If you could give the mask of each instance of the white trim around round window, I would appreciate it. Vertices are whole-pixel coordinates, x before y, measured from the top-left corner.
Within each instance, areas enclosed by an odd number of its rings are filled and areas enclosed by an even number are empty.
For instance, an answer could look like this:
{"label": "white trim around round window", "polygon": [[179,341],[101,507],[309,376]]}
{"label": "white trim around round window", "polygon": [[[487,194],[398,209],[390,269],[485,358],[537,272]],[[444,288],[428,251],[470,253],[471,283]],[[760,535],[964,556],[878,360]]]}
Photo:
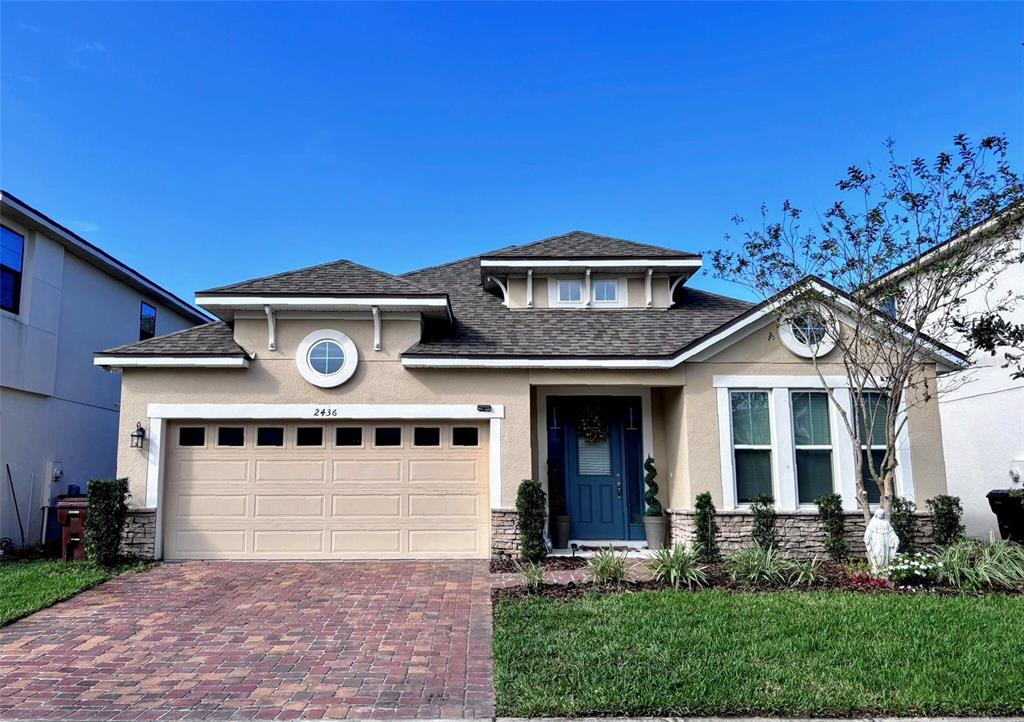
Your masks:
{"label": "white trim around round window", "polygon": [[[836,345],[836,341],[828,331],[824,321],[811,311],[794,317],[783,319],[779,324],[779,337],[785,347],[794,354],[803,358],[823,357],[832,351]],[[806,333],[794,328],[793,326],[810,317],[814,317],[820,325],[821,340],[816,344],[808,344],[805,339]]]}
{"label": "white trim around round window", "polygon": [[322,388],[330,388],[338,386],[347,381],[354,373],[358,364],[358,352],[352,340],[345,334],[333,329],[322,329],[309,334],[298,344],[295,361],[300,374],[307,382]]}

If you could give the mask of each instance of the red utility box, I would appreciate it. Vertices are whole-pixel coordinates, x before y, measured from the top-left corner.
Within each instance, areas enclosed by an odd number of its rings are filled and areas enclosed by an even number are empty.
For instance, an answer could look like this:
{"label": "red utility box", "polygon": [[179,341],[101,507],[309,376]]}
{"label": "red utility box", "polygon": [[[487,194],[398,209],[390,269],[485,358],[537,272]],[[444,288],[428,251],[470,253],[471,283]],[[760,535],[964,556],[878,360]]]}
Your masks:
{"label": "red utility box", "polygon": [[88,498],[84,496],[78,497],[66,497],[59,500],[56,507],[58,524],[62,527],[62,557],[63,561],[78,560],[86,559],[85,538],[85,527],[87,515]]}

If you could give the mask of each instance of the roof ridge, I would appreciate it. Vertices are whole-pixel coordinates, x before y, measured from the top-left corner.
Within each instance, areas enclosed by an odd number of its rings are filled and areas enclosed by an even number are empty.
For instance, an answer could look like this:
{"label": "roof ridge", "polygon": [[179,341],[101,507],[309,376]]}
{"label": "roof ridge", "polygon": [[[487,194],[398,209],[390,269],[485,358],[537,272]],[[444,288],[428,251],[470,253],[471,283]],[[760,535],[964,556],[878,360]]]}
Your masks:
{"label": "roof ridge", "polygon": [[401,277],[345,258],[334,260],[264,276],[250,278],[199,291],[198,293],[214,293],[231,290],[236,287],[257,282],[279,279],[295,274],[305,273],[331,267],[339,267],[345,265],[377,275],[391,281],[395,281],[405,284],[418,291],[425,292],[427,290],[410,280]]}
{"label": "roof ridge", "polygon": [[583,236],[598,240],[626,244],[641,249],[647,249],[661,253],[667,252],[675,255],[699,257],[699,254],[674,248],[647,243],[619,237],[596,233],[580,229],[575,229],[563,233],[557,234],[519,245],[514,245],[486,253],[480,254],[481,258],[500,255],[512,250],[523,251],[542,244],[563,239],[567,239],[573,236]]}

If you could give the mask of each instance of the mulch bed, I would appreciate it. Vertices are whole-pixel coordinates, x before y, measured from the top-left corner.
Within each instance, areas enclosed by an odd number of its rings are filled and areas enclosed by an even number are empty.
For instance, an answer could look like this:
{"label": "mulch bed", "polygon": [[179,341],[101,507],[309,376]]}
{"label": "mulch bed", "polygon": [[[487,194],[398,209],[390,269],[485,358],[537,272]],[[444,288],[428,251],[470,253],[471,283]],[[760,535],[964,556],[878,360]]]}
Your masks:
{"label": "mulch bed", "polygon": [[[968,595],[972,593],[945,586],[911,587],[898,587],[884,580],[872,579],[868,577],[851,577],[841,564],[831,562],[822,562],[819,568],[819,577],[815,583],[794,588],[783,584],[761,584],[753,585],[733,580],[723,564],[712,564],[705,569],[708,579],[706,584],[697,590],[721,590],[740,593],[794,591],[841,591],[860,594],[935,594],[945,596]],[[583,598],[593,594],[603,595],[667,590],[670,586],[654,580],[628,581],[621,584],[597,585],[591,581],[573,582],[562,584],[546,584],[531,594],[524,585],[492,589],[492,601],[495,605],[500,600],[522,600],[533,596],[565,601]],[[995,593],[1015,596],[1024,594],[1024,590],[1000,590],[992,592],[979,592],[978,595]]]}
{"label": "mulch bed", "polygon": [[[547,557],[538,562],[542,566],[548,571],[574,570],[583,568],[587,566],[587,559],[579,557],[568,557],[558,556],[556,557]],[[516,573],[520,571],[517,560],[510,557],[498,557],[490,559],[490,573]]]}

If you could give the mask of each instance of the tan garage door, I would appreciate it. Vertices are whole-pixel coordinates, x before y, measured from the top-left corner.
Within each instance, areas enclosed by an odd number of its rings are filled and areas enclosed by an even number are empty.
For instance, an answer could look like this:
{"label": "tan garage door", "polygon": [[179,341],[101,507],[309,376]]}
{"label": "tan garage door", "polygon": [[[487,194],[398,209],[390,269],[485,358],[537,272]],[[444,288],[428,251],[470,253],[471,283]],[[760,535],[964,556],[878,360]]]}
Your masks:
{"label": "tan garage door", "polygon": [[489,555],[488,426],[474,423],[411,423],[383,421],[363,424],[286,422],[180,422],[169,425],[164,478],[164,556],[168,559],[278,559],[485,558]]}

